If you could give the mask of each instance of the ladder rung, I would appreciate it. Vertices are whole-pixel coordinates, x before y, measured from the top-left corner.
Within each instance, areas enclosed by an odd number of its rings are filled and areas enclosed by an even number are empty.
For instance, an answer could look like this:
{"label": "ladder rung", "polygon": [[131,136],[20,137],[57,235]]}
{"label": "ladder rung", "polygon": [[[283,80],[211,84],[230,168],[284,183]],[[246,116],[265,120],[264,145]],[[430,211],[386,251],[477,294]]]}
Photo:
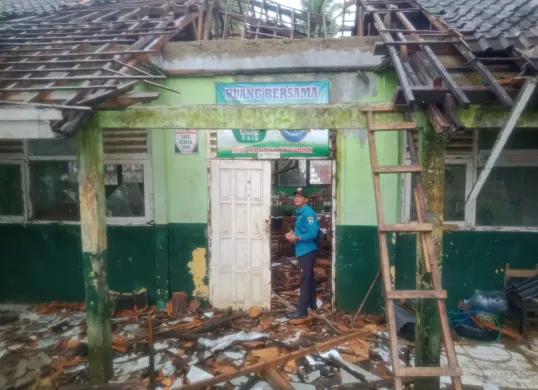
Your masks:
{"label": "ladder rung", "polygon": [[412,130],[416,129],[416,124],[413,122],[401,122],[397,123],[393,123],[379,124],[374,125],[369,129],[372,131],[393,131],[408,130]]}
{"label": "ladder rung", "polygon": [[378,227],[381,232],[432,232],[433,228],[432,224],[428,223],[408,223],[406,224],[385,224]]}
{"label": "ladder rung", "polygon": [[462,369],[459,367],[398,367],[396,370],[395,376],[400,377],[437,377],[446,376],[453,377],[462,376]]}
{"label": "ladder rung", "polygon": [[422,172],[422,166],[418,165],[382,165],[378,166],[373,169],[374,173],[407,173]]}
{"label": "ladder rung", "polygon": [[446,290],[393,290],[386,293],[388,299],[447,299],[447,294]]}

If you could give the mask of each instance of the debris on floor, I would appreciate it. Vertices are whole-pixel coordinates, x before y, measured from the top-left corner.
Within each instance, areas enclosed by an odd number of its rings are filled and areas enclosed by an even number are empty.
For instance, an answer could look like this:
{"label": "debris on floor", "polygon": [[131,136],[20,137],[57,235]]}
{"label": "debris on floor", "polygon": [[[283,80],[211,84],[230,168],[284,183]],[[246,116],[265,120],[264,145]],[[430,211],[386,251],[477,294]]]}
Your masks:
{"label": "debris on floor", "polygon": [[[159,390],[207,388],[222,389],[308,389],[391,388],[391,363],[388,335],[381,315],[362,316],[353,321],[353,316],[323,308],[310,312],[309,318],[287,321],[284,309],[268,311],[254,306],[247,311],[213,310],[197,299],[189,301],[185,294],[174,294],[167,311],[155,312],[152,306],[142,310],[125,309],[115,311],[111,321],[114,375],[110,383],[150,386]],[[46,305],[28,306],[0,305],[0,390],[84,385],[88,383],[88,351],[84,305],[53,302]],[[538,381],[538,354],[513,338],[505,338],[502,343],[486,345],[455,339],[459,362],[464,369],[463,383],[467,385],[509,386],[515,388],[527,388]],[[400,338],[400,365],[414,366],[413,341]],[[292,305],[289,297],[274,293],[274,298],[285,309]],[[401,322],[401,331],[412,322],[407,312]],[[442,378],[442,383],[448,386],[449,378]]]}
{"label": "debris on floor", "polygon": [[[117,305],[112,319],[114,383],[148,383],[153,376],[155,388],[179,389],[185,386],[210,381],[214,388],[230,388],[245,385],[252,389],[289,388],[329,388],[336,385],[382,379],[379,375],[370,373],[364,362],[369,364],[372,341],[376,339],[375,333],[384,329],[383,325],[363,317],[355,324],[351,316],[335,313],[323,308],[311,313],[311,317],[293,323],[285,318],[285,310],[266,311],[255,306],[248,311],[221,311],[209,309],[198,301],[187,305],[183,294],[174,294],[167,311],[155,312],[153,306],[139,311],[132,309],[133,297],[119,297],[128,305]],[[84,305],[53,303],[47,305],[29,306],[0,305],[0,389],[16,389],[45,383],[55,387],[88,383],[88,353]],[[149,348],[148,341],[150,328],[154,348]],[[154,366],[154,375],[150,375],[151,360]],[[358,337],[350,337],[355,332],[359,332]],[[284,299],[277,294],[279,302]],[[148,327],[150,315],[152,326]]]}

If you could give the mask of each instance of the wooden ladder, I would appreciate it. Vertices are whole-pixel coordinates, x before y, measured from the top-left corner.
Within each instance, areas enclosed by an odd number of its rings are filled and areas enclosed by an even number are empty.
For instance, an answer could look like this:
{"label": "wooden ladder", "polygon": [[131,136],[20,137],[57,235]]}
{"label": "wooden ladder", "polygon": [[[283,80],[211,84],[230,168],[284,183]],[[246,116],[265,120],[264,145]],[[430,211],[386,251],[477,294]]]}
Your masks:
{"label": "wooden ladder", "polygon": [[[424,191],[420,180],[416,181],[413,193],[415,201],[418,222],[390,224],[385,223],[382,199],[380,175],[387,173],[422,173],[422,167],[419,162],[414,137],[416,130],[416,124],[410,121],[398,123],[382,124],[374,124],[374,112],[401,112],[400,108],[382,105],[366,107],[361,110],[366,113],[367,119],[368,140],[377,216],[381,267],[381,271],[385,293],[386,307],[394,381],[394,389],[402,390],[402,377],[421,377],[451,376],[454,390],[462,390],[461,376],[463,371],[458,366],[456,354],[451,335],[445,302],[447,295],[446,291],[442,290],[440,272],[431,234],[434,226],[427,222]],[[449,366],[443,367],[402,367],[400,363],[396,324],[395,320],[394,303],[395,299],[435,299],[440,320],[442,336]],[[431,273],[433,290],[396,290],[392,288],[391,276],[386,236],[388,232],[414,232],[420,234],[422,252],[426,271]],[[406,131],[411,161],[411,165],[379,165],[376,146],[375,133],[382,131]],[[406,120],[410,120],[410,114],[405,112]]]}

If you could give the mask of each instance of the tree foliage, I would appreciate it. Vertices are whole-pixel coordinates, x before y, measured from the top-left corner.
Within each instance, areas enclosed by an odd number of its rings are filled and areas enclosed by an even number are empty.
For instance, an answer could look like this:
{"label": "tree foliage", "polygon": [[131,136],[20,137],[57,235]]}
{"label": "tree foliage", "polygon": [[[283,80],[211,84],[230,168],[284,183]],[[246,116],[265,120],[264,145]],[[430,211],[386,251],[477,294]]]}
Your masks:
{"label": "tree foliage", "polygon": [[[343,8],[343,4],[339,3],[334,0],[301,0],[301,6],[304,11],[325,16],[327,29],[327,36],[330,37],[335,35],[339,32],[342,16]],[[323,24],[316,24],[312,23],[310,27],[310,33],[312,37],[324,37]]]}

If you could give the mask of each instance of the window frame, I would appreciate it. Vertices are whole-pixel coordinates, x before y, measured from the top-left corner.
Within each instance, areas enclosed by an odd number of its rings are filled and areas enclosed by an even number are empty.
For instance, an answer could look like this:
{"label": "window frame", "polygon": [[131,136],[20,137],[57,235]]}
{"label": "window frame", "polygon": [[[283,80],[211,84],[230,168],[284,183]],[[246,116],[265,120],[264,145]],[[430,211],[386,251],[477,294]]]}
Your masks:
{"label": "window frame", "polygon": [[[538,232],[538,226],[517,226],[495,225],[476,225],[476,206],[478,195],[474,203],[475,211],[473,215],[474,219],[473,221],[472,230],[483,231],[492,231],[490,230],[512,232],[517,231]],[[512,165],[508,166],[506,165],[494,166],[494,168],[500,167],[511,168],[522,168],[529,167],[534,168],[538,167],[538,161],[531,164],[527,163],[526,165]],[[478,176],[478,165],[475,170],[476,174],[475,181]],[[538,149],[526,149],[531,150],[538,152]]]}
{"label": "window frame", "polygon": [[24,161],[19,158],[15,159],[3,158],[0,161],[0,165],[15,165],[19,166],[21,187],[22,189],[22,197],[23,215],[8,215],[0,214],[0,219],[8,222],[19,221],[24,221],[28,220],[28,207],[27,200],[28,196],[27,191],[27,185],[26,181],[24,177]]}
{"label": "window frame", "polygon": [[[305,160],[306,166],[306,176],[305,185],[284,185],[280,184],[280,179],[279,175],[276,175],[275,182],[274,186],[279,187],[285,187],[294,188],[299,186],[310,187],[320,187],[318,188],[327,187],[331,187],[333,179],[329,184],[310,184],[311,176],[310,168],[311,166],[311,161],[333,161],[329,158],[305,157],[296,158],[294,157],[289,160]],[[331,166],[331,173],[332,171],[332,164],[327,164]],[[277,161],[279,160],[274,160]]]}
{"label": "window frame", "polygon": [[[465,165],[466,180],[465,183],[465,198],[467,199],[472,189],[473,184],[476,180],[476,169],[474,169],[474,158],[469,156],[460,156],[460,157],[451,155],[445,159],[445,165]],[[464,220],[459,220],[455,221],[449,220],[445,220],[446,223],[456,225],[461,228],[469,227],[474,225],[476,206],[476,201],[471,202],[466,202],[464,214]]]}
{"label": "window frame", "polygon": [[[473,176],[474,159],[469,156],[460,156],[452,155],[445,158],[445,165],[466,165],[466,177],[465,196],[468,196],[472,188],[472,184],[475,179]],[[403,174],[402,187],[403,191],[402,198],[402,207],[401,220],[407,223],[410,221],[410,215],[412,200],[412,182],[410,174]],[[460,221],[455,221],[445,220],[444,222],[448,224],[456,225],[461,228],[470,226],[470,218],[475,208],[475,204],[466,204],[465,211],[465,219]],[[410,158],[405,158],[405,165],[410,165]]]}
{"label": "window frame", "polygon": [[[468,197],[472,188],[478,177],[479,166],[478,165],[478,155],[479,157],[478,143],[479,131],[474,129],[473,152],[468,154],[459,154],[445,153],[445,165],[459,165],[466,164],[466,197]],[[466,204],[465,210],[465,221],[453,221],[445,220],[445,224],[457,225],[460,230],[487,231],[496,231],[513,232],[517,231],[538,232],[538,226],[514,226],[480,225],[476,225],[476,207],[477,199]],[[409,174],[403,174],[401,181],[401,213],[400,217],[402,222],[409,222],[410,218],[411,204],[411,178]],[[523,165],[513,165],[512,168],[525,167],[538,167],[538,161],[527,162]],[[404,148],[403,160],[405,165],[410,165],[410,159]],[[529,151],[536,151],[538,154],[538,149],[526,149]]]}
{"label": "window frame", "polygon": [[151,165],[149,160],[137,159],[121,159],[117,158],[115,159],[105,159],[105,165],[135,165],[133,164],[143,165],[144,189],[144,208],[145,212],[143,217],[107,217],[107,224],[124,225],[147,224],[153,220],[152,186],[151,175]]}
{"label": "window frame", "polygon": [[[58,223],[65,224],[80,224],[80,221],[73,221],[49,219],[33,219],[33,207],[29,191],[31,187],[30,162],[43,161],[77,161],[77,157],[72,155],[52,156],[34,156],[29,154],[28,145],[28,139],[23,141],[24,154],[0,155],[0,163],[9,164],[17,164],[21,166],[21,180],[23,188],[23,196],[24,216],[8,216],[0,215],[0,223],[7,223],[16,222],[42,224]],[[148,153],[116,154],[104,154],[104,164],[109,165],[136,164],[143,165],[144,183],[144,217],[106,217],[106,221],[107,225],[144,225],[152,223],[154,219],[152,174],[151,163],[151,156],[148,149]]]}

